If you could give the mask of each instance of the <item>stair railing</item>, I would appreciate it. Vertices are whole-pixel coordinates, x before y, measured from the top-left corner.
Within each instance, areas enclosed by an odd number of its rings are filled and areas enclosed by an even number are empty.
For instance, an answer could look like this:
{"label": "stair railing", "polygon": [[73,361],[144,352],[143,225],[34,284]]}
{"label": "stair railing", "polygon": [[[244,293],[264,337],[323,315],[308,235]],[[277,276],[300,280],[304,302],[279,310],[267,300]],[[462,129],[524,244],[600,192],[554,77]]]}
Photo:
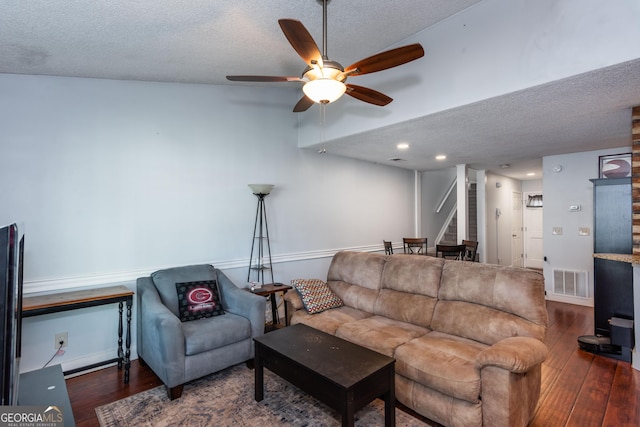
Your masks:
{"label": "stair railing", "polygon": [[444,205],[450,196],[453,190],[456,186],[456,182],[457,180],[458,179],[454,178],[447,190],[442,199],[438,205],[435,211],[436,213],[440,213]]}

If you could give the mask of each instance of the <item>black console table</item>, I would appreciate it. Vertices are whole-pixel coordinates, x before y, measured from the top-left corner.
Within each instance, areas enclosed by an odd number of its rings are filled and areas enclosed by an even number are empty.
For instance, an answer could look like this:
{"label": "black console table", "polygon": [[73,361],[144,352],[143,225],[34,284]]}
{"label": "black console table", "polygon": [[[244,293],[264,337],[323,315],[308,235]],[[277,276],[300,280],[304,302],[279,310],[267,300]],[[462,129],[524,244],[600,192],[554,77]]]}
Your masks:
{"label": "black console table", "polygon": [[[111,363],[117,362],[120,370],[124,364],[125,371],[124,378],[125,385],[129,382],[131,330],[131,314],[133,297],[134,293],[125,286],[115,286],[111,287],[74,291],[38,296],[24,297],[23,302],[23,317],[29,317],[109,304],[119,303],[118,342],[117,357],[87,366],[64,372],[65,376]],[[123,352],[123,304],[127,304],[125,348]]]}

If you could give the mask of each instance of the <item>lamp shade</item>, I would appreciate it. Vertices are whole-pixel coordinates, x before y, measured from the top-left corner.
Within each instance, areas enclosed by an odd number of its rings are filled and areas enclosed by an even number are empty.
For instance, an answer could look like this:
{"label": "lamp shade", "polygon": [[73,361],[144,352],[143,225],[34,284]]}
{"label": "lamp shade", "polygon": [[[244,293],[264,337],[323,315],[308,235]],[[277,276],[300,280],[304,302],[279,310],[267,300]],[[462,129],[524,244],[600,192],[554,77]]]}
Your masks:
{"label": "lamp shade", "polygon": [[270,194],[271,190],[273,189],[274,185],[270,184],[248,184],[249,188],[250,187],[253,192],[253,194],[263,194],[265,195]]}
{"label": "lamp shade", "polygon": [[307,82],[303,87],[303,91],[308,98],[317,103],[325,104],[333,102],[341,97],[346,92],[346,87],[344,83],[330,78],[320,78]]}

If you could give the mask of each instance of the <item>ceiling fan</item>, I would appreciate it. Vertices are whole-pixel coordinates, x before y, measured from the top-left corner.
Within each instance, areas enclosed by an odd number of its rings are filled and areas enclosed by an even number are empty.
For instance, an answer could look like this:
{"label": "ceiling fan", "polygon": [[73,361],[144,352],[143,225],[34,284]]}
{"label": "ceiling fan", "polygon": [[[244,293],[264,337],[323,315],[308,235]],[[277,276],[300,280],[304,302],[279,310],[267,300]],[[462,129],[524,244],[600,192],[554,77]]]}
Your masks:
{"label": "ceiling fan", "polygon": [[293,112],[304,112],[315,103],[324,104],[330,103],[338,99],[345,93],[355,98],[368,103],[380,106],[385,106],[391,102],[392,98],[378,91],[361,86],[345,83],[348,77],[366,74],[384,70],[404,64],[424,56],[424,50],[420,44],[413,44],[389,50],[363,59],[345,68],[339,63],[329,59],[326,53],[327,37],[327,5],[330,0],[316,0],[323,5],[323,46],[322,54],[308,31],[300,21],[293,19],[279,19],[279,24],[288,41],[307,65],[300,77],[243,75],[228,75],[227,79],[233,81],[258,82],[305,82],[303,89],[304,95],[294,107]]}

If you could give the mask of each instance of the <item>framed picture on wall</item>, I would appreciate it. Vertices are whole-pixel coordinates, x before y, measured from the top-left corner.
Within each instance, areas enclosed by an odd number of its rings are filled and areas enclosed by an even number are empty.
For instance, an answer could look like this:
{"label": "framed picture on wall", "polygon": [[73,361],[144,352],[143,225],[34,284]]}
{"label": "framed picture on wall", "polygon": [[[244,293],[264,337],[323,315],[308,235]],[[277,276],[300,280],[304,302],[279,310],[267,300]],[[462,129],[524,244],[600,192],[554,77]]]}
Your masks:
{"label": "framed picture on wall", "polygon": [[599,156],[599,178],[618,178],[631,177],[632,173],[631,162],[631,153],[626,153],[622,154],[617,154],[613,155]]}

